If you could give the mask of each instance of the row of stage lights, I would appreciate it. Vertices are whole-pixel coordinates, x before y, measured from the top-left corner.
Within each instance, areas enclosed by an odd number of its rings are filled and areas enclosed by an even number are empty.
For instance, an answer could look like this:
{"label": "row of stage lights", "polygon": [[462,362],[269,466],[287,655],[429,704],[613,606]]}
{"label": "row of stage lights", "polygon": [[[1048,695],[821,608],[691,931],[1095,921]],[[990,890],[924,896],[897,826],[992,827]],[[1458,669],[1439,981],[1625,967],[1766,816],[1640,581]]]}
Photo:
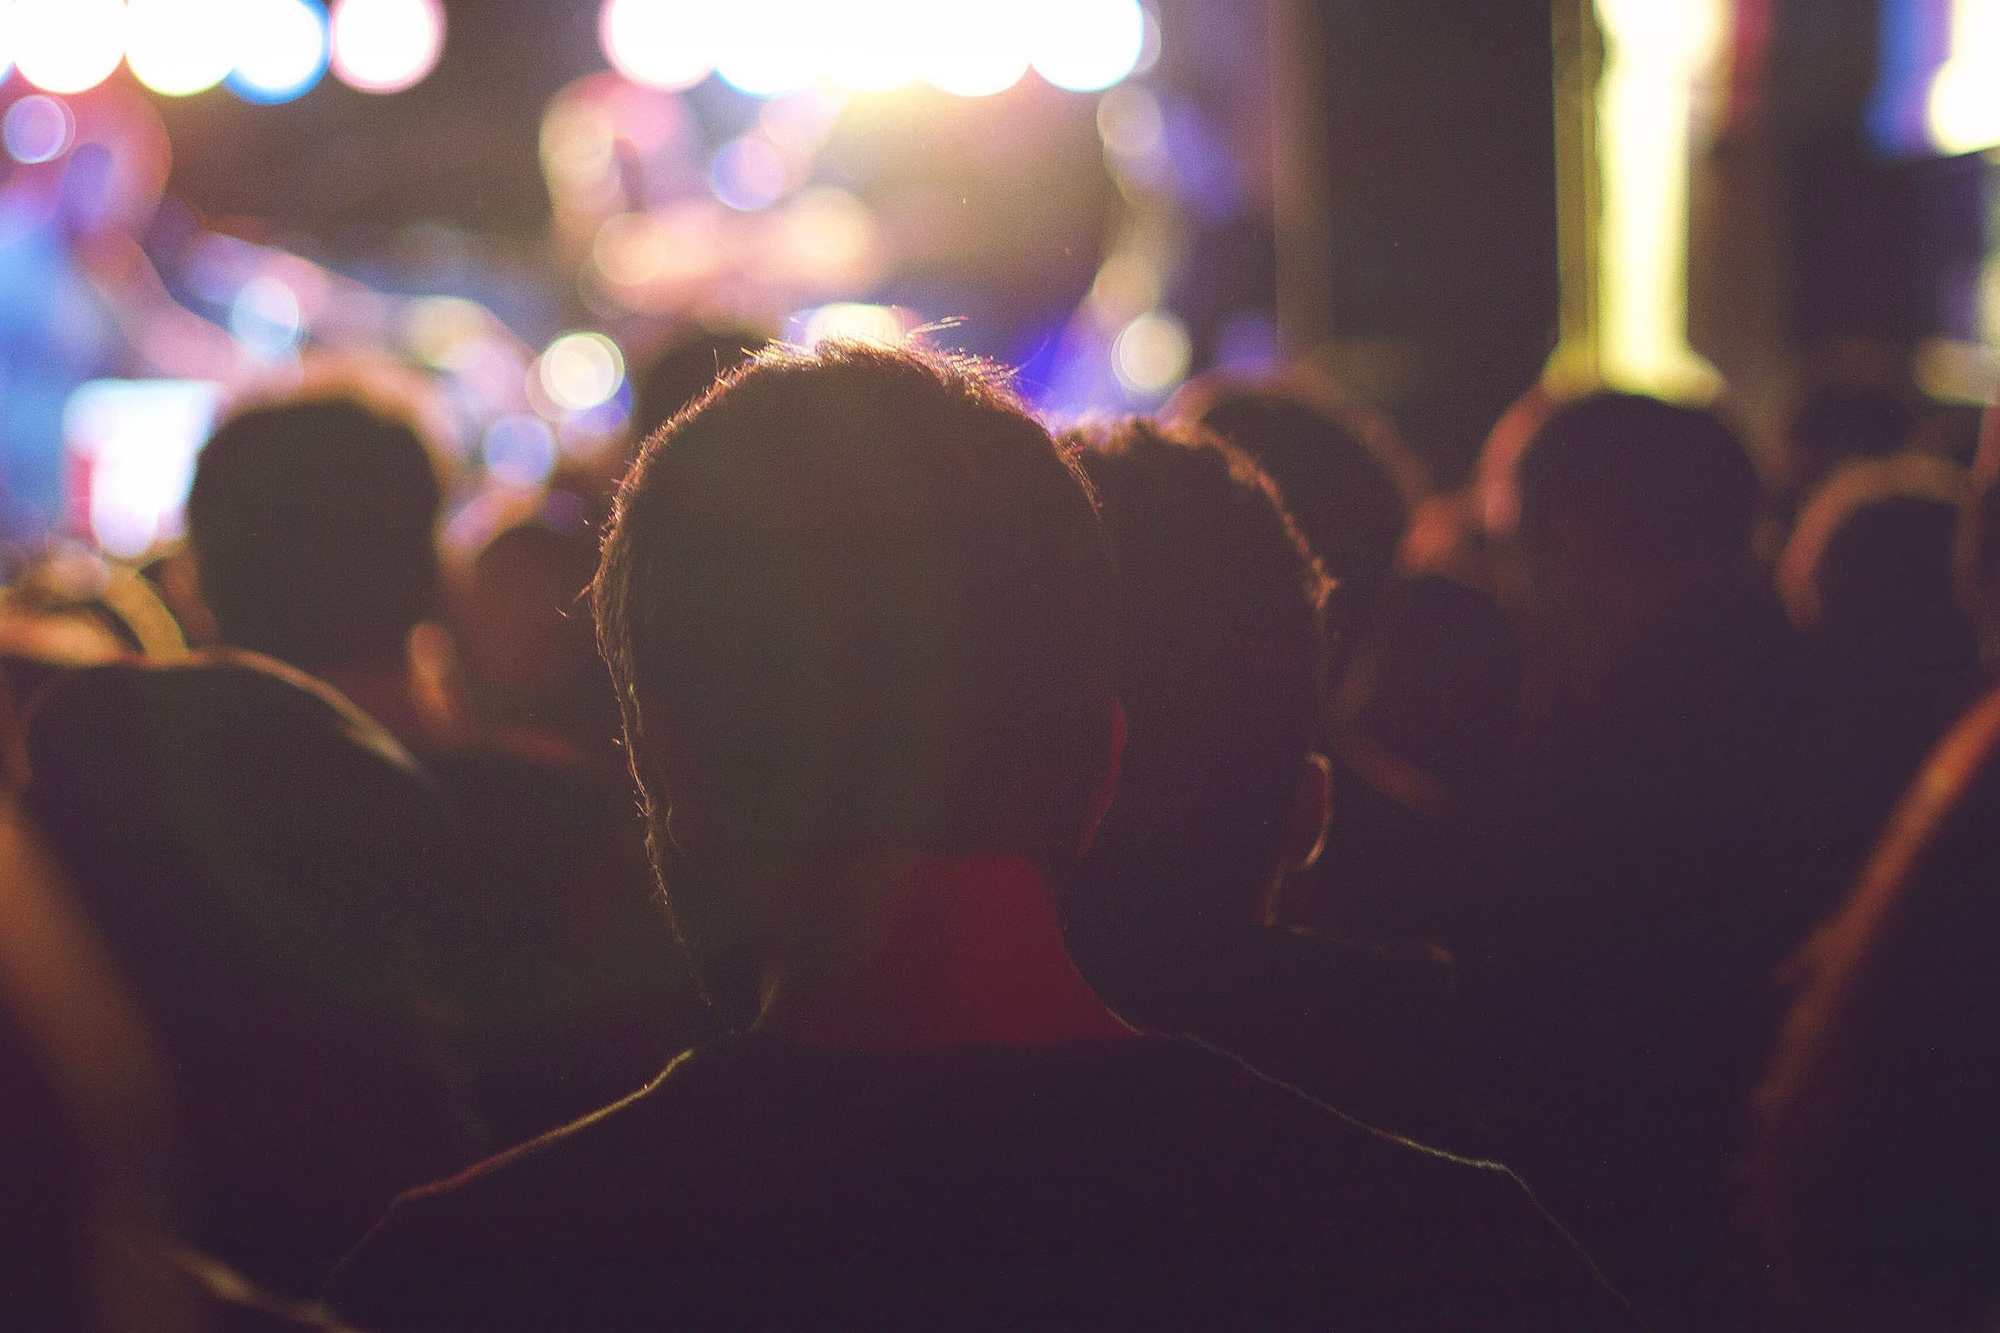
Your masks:
{"label": "row of stage lights", "polygon": [[1148,52],[1151,20],[1138,0],[744,0],[724,7],[705,0],[605,0],[598,25],[603,51],[614,68],[634,82],[672,92],[692,87],[713,74],[740,92],[761,97],[783,95],[823,79],[850,92],[885,91],[921,82],[966,98],[993,95],[1014,86],[1031,68],[1056,87],[1084,93],[1108,88],[1136,70]]}
{"label": "row of stage lights", "polygon": [[45,92],[71,95],[89,90],[111,76],[122,60],[141,84],[164,96],[188,96],[222,84],[250,102],[275,103],[296,99],[317,84],[329,67],[342,82],[369,93],[393,93],[415,85],[433,70],[445,45],[445,16],[440,0],[334,0],[330,9],[316,0],[0,0],[0,74],[11,65],[31,84]]}
{"label": "row of stage lights", "polygon": [[[1141,63],[1149,47],[1151,19],[1138,0],[745,0],[724,7],[708,0],[604,0],[598,25],[604,53],[614,67],[636,83],[668,90],[688,89],[713,74],[743,93],[769,98],[824,79],[850,91],[880,91],[920,82],[969,98],[1003,92],[1033,68],[1050,84],[1074,91],[1097,91],[1121,81]],[[304,95],[329,70],[348,86],[378,94],[411,88],[432,72],[444,48],[447,20],[440,0],[282,0],[0,0],[0,76],[12,66],[44,93],[81,94],[112,75],[122,60],[141,84],[163,96],[188,96],[222,84],[253,103],[279,103]]]}

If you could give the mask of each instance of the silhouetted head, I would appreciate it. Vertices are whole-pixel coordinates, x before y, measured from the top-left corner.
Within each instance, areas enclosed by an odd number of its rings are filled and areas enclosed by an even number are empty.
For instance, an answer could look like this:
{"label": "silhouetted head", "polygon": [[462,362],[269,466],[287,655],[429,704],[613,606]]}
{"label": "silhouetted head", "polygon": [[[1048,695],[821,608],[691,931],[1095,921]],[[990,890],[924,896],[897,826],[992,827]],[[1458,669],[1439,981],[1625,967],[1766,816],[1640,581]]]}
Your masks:
{"label": "silhouetted head", "polygon": [[373,661],[400,661],[411,628],[440,613],[441,579],[434,541],[441,503],[440,485],[425,446],[411,426],[350,397],[324,397],[253,408],[228,419],[204,448],[197,463],[187,507],[188,537],[196,556],[201,590],[225,643],[261,652],[312,672]]}
{"label": "silhouetted head", "polygon": [[1334,611],[1336,627],[1350,637],[1367,623],[1382,588],[1391,577],[1417,495],[1416,469],[1383,430],[1355,417],[1273,389],[1220,389],[1195,406],[1199,424],[1250,455],[1273,482],[1328,573],[1339,585]]}
{"label": "silhouetted head", "polygon": [[1960,613],[1953,581],[1953,547],[1967,485],[1963,470],[1943,458],[1911,454],[1850,461],[1834,471],[1803,510],[1778,569],[1779,586],[1794,624],[1837,649],[1843,656],[1972,667],[1976,653],[1971,630]]}
{"label": "silhouetted head", "polygon": [[1993,891],[1994,867],[2000,863],[2000,696],[1988,696],[1946,740],[1910,790],[1846,903],[1812,938],[1790,970],[1803,979],[1758,1097],[1749,1176],[1771,1271],[1801,1328],[1983,1330],[2000,1304],[2000,1141],[1991,1130],[2000,1113],[2000,1029],[1991,1021],[2000,997],[2000,901]]}
{"label": "silhouetted head", "polygon": [[1200,432],[1175,433],[1139,419],[1069,441],[1098,493],[1120,570],[1118,693],[1129,725],[1117,795],[1069,889],[1070,910],[1242,922],[1261,915],[1280,872],[1310,861],[1325,822],[1326,774],[1312,748],[1319,724],[1325,640],[1321,617],[1331,583],[1282,505],[1274,486],[1247,454]]}
{"label": "silhouetted head", "polygon": [[1546,417],[1520,454],[1513,477],[1518,506],[1513,533],[1502,536],[1501,591],[1527,632],[1525,642],[1547,661],[1550,651],[1573,659],[1571,669],[1647,636],[1741,576],[1749,561],[1752,524],[1760,493],[1757,474],[1739,438],[1714,414],[1631,394],[1600,392],[1563,404]]}
{"label": "silhouetted head", "polygon": [[1900,394],[1883,385],[1838,382],[1823,384],[1808,394],[1793,415],[1786,433],[1788,465],[1795,483],[1808,488],[1847,460],[1886,456],[1901,449],[1917,423],[1916,415]]}
{"label": "silhouetted head", "polygon": [[623,485],[594,590],[600,640],[625,712],[627,735],[675,921],[714,993],[713,957],[760,931],[805,929],[797,918],[838,908],[792,900],[766,908],[795,919],[746,924],[715,877],[913,855],[1025,857],[1053,869],[1076,857],[1112,745],[1113,589],[1110,555],[1087,485],[1038,424],[977,364],[918,351],[835,344],[813,352],[769,350],[651,438]]}

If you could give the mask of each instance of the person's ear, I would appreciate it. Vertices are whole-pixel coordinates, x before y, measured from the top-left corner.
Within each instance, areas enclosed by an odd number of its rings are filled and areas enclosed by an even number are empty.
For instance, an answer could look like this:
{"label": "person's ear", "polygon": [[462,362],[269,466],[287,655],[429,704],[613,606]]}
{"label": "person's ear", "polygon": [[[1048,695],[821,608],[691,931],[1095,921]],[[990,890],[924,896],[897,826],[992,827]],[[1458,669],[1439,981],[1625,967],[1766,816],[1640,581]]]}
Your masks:
{"label": "person's ear", "polygon": [[1080,837],[1077,852],[1079,859],[1089,852],[1098,830],[1114,799],[1127,737],[1127,721],[1121,703],[1114,698],[1106,764],[1092,795],[1085,824]]}
{"label": "person's ear", "polygon": [[1329,760],[1322,754],[1313,751],[1305,757],[1293,790],[1284,833],[1279,849],[1279,867],[1285,873],[1301,872],[1315,863],[1322,852],[1331,818],[1331,777]]}

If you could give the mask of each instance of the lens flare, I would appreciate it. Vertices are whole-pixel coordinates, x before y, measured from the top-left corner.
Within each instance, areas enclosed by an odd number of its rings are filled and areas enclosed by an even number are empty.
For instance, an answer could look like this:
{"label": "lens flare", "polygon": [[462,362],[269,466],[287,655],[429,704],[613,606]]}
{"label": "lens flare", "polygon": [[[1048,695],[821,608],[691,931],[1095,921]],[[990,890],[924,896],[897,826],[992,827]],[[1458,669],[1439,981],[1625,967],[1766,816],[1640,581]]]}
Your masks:
{"label": "lens flare", "polygon": [[436,67],[445,43],[445,15],[439,0],[336,0],[331,13],[332,66],[337,78],[360,91],[386,94],[403,91],[422,81]]}
{"label": "lens flare", "polygon": [[328,19],[320,0],[241,0],[236,15],[235,67],[224,83],[238,97],[257,104],[278,104],[299,98],[317,84],[327,68],[329,53]]}
{"label": "lens flare", "polygon": [[15,64],[27,81],[45,92],[64,94],[81,93],[101,83],[111,75],[125,55],[127,11],[121,0],[16,0],[10,10],[0,11],[9,26]]}

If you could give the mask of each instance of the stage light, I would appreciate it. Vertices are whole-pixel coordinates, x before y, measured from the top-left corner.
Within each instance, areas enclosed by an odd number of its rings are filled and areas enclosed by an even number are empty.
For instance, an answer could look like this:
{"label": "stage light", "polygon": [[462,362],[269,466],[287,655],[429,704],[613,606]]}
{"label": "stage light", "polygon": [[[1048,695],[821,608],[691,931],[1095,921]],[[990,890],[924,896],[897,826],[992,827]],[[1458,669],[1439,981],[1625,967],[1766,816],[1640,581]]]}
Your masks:
{"label": "stage light", "polygon": [[277,104],[297,99],[316,85],[324,74],[329,58],[328,19],[320,0],[241,0],[236,14],[235,65],[224,84],[241,99],[258,104]]}
{"label": "stage light", "polygon": [[1137,65],[1145,46],[1146,16],[1138,0],[1049,0],[1036,8],[1039,18],[1033,62],[1034,67],[1051,85],[1071,91],[1088,92],[1107,88],[1129,75]]}
{"label": "stage light", "polygon": [[136,80],[153,91],[168,96],[188,96],[220,84],[235,65],[235,53],[227,34],[233,33],[240,0],[128,0],[126,60]]}
{"label": "stage light", "polygon": [[851,302],[841,302],[820,307],[805,316],[801,341],[810,348],[830,339],[858,342],[887,347],[899,347],[907,341],[908,329],[903,314],[893,307]]}
{"label": "stage light", "polygon": [[608,0],[600,12],[599,32],[602,49],[614,69],[635,83],[671,91],[680,91],[700,83],[712,69],[710,33],[714,6],[698,0]]}
{"label": "stage light", "polygon": [[939,0],[930,17],[929,50],[923,74],[928,82],[938,89],[957,96],[980,97],[998,94],[1013,86],[1028,72],[1032,54],[1029,35],[1017,9],[998,0]]}
{"label": "stage light", "polygon": [[1691,144],[1696,126],[1694,92],[1726,37],[1724,0],[1596,0],[1607,38],[1607,63],[1598,95],[1597,141],[1601,176],[1598,275],[1600,357],[1605,380],[1615,386],[1677,399],[1699,400],[1711,396],[1720,383],[1716,371],[1690,347],[1687,338],[1687,257]]}
{"label": "stage light", "polygon": [[1163,396],[1185,379],[1190,365],[1192,349],[1189,333],[1180,320],[1168,312],[1153,311],[1137,316],[1121,330],[1113,343],[1113,371],[1120,384],[1130,393],[1143,398]]}
{"label": "stage light", "polygon": [[802,88],[820,75],[826,25],[838,21],[838,15],[827,13],[818,0],[748,0],[732,9],[731,22],[718,34],[713,58],[717,75],[740,92],[759,97],[776,96]]}
{"label": "stage light", "polygon": [[31,94],[21,98],[8,108],[0,125],[0,135],[10,156],[23,164],[37,164],[53,160],[69,149],[74,139],[75,119],[66,104],[55,98],[40,94]]}
{"label": "stage light", "polygon": [[821,71],[838,86],[856,92],[887,91],[915,81],[921,76],[928,52],[931,0],[847,0],[825,32],[819,59]]}
{"label": "stage light", "polygon": [[124,57],[127,11],[121,0],[16,0],[5,13],[15,63],[29,83],[46,92],[68,94],[84,92],[107,79]]}
{"label": "stage light", "polygon": [[724,144],[716,153],[711,164],[710,176],[711,188],[717,199],[732,209],[752,213],[767,207],[783,196],[788,185],[788,174],[782,157],[772,145],[755,136],[743,136]]}
{"label": "stage light", "polygon": [[557,440],[549,425],[532,414],[521,413],[501,417],[488,428],[482,440],[481,454],[488,472],[496,479],[508,485],[530,490],[544,483],[553,472],[558,456]]}
{"label": "stage light", "polygon": [[537,375],[541,388],[554,405],[568,412],[585,412],[613,399],[624,381],[625,369],[622,354],[616,344],[602,334],[587,331],[564,334],[549,345],[538,362]]}
{"label": "stage light", "polygon": [[221,402],[219,385],[183,380],[98,380],[79,385],[65,404],[62,426],[66,452],[87,469],[89,531],[106,553],[131,560],[144,554],[158,541],[180,535],[183,509],[198,453],[212,430]]}
{"label": "stage light", "polygon": [[1943,154],[1958,155],[2000,146],[2000,0],[1955,0],[1952,16],[1952,54],[1932,83],[1928,105],[1928,129],[1933,145]]}
{"label": "stage light", "polygon": [[387,94],[409,89],[427,76],[436,67],[445,43],[445,14],[438,0],[335,0],[331,13],[332,69],[343,82],[361,91]]}

